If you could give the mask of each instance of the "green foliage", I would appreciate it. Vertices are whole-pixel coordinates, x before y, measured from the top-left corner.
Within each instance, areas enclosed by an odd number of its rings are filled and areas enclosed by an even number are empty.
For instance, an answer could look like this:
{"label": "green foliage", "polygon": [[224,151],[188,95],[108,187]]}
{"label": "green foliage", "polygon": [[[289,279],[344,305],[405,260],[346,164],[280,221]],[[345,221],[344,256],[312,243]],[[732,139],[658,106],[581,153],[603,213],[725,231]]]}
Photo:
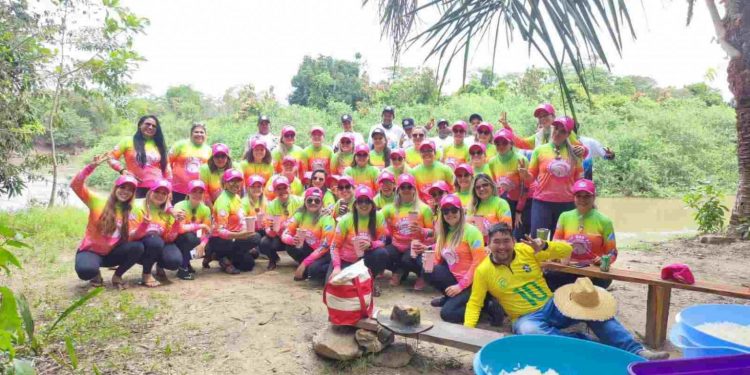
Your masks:
{"label": "green foliage", "polygon": [[435,74],[431,69],[425,68],[420,69],[412,68],[398,68],[393,82],[383,83],[381,89],[375,92],[374,102],[379,103],[389,103],[400,106],[405,106],[419,104],[432,104],[436,103],[440,95],[439,89],[435,79]]}
{"label": "green foliage", "polygon": [[346,102],[352,109],[356,107],[356,103],[365,99],[360,76],[360,61],[350,61],[335,59],[328,56],[320,56],[314,59],[306,55],[296,74],[292,79],[293,92],[289,97],[289,103],[324,109],[330,101]]}
{"label": "green foliage", "polygon": [[723,231],[724,227],[724,216],[728,209],[722,202],[723,195],[709,182],[705,182],[693,189],[682,198],[688,207],[696,211],[694,217],[697,224],[699,232],[706,233],[719,233]]}

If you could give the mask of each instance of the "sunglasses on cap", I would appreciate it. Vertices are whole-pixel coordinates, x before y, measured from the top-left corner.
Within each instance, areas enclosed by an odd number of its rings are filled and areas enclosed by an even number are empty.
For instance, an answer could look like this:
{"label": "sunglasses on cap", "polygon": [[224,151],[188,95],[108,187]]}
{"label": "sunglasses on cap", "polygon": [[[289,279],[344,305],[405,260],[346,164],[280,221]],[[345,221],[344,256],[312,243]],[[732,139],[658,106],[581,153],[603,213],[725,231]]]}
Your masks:
{"label": "sunglasses on cap", "polygon": [[321,199],[317,198],[308,198],[306,201],[307,204],[311,204],[316,205],[321,203],[322,201]]}
{"label": "sunglasses on cap", "polygon": [[460,209],[456,207],[450,206],[452,207],[449,207],[441,209],[441,213],[444,215],[448,215],[449,214],[453,215],[458,214]]}
{"label": "sunglasses on cap", "polygon": [[480,156],[484,154],[484,152],[480,151],[474,151],[470,152],[470,155],[473,156]]}

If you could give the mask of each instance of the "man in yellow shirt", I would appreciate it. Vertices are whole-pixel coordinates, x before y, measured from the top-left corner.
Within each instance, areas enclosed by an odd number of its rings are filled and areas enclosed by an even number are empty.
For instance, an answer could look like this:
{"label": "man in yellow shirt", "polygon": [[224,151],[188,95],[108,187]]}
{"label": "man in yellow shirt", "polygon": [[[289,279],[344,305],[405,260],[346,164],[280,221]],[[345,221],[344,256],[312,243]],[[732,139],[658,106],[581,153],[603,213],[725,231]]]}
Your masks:
{"label": "man in yellow shirt", "polygon": [[543,277],[541,262],[552,259],[567,258],[572,252],[572,248],[568,243],[555,241],[549,242],[538,239],[521,240],[524,243],[515,243],[510,226],[501,223],[489,228],[489,254],[476,269],[472,286],[472,292],[465,311],[464,326],[475,327],[487,293],[495,297],[512,321],[513,332],[517,334],[543,334],[567,336],[578,338],[589,338],[584,334],[562,332],[561,329],[584,321],[601,342],[649,359],[662,359],[668,357],[667,353],[648,350],[634,340],[633,336],[614,318],[616,307],[614,297],[605,290],[594,286],[588,278],[581,278],[575,283],[562,287],[553,295]]}

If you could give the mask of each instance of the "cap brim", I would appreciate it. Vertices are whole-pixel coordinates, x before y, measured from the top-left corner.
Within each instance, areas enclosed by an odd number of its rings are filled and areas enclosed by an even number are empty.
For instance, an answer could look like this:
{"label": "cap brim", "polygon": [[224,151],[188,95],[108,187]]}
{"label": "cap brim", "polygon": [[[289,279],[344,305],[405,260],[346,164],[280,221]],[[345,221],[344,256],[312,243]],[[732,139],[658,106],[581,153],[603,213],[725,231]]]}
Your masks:
{"label": "cap brim", "polygon": [[390,319],[390,314],[389,316],[387,312],[381,311],[377,315],[376,319],[379,324],[391,331],[398,334],[415,334],[424,332],[432,328],[435,325],[430,321],[421,320],[420,325],[407,325]]}

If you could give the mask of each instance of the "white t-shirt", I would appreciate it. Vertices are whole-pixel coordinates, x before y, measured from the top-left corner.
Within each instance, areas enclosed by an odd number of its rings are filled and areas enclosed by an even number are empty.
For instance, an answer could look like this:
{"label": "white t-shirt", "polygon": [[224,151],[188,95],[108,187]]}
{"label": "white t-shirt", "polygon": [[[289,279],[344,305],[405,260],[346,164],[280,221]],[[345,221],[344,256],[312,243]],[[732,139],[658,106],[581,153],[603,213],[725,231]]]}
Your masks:
{"label": "white t-shirt", "polygon": [[579,138],[582,143],[587,147],[589,152],[588,155],[589,158],[600,157],[604,157],[606,154],[604,148],[600,142],[592,138],[580,136]]}
{"label": "white t-shirt", "polygon": [[357,132],[351,131],[353,132],[341,132],[337,134],[334,138],[332,145],[332,146],[335,150],[338,146],[340,140],[343,135],[348,133],[354,137],[354,145],[363,144],[365,143],[364,137],[358,132]]}
{"label": "white t-shirt", "polygon": [[245,146],[245,153],[249,149],[251,141],[258,139],[262,139],[266,144],[269,152],[275,149],[279,142],[279,138],[271,133],[269,133],[264,135],[259,133],[254,134],[248,137]]}
{"label": "white t-shirt", "polygon": [[381,123],[372,126],[369,132],[368,140],[370,145],[372,145],[372,132],[377,128],[383,129],[386,135],[387,140],[387,144],[389,149],[393,150],[401,148],[401,144],[406,138],[406,133],[402,127],[393,123],[390,129],[384,127]]}

